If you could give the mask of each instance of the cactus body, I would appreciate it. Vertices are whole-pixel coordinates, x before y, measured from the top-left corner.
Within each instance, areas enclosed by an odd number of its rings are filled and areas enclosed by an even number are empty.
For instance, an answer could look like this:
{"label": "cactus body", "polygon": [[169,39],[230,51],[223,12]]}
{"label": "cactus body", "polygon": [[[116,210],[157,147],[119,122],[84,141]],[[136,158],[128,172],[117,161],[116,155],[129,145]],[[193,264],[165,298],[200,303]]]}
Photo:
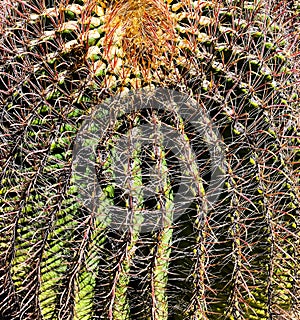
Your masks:
{"label": "cactus body", "polygon": [[[0,180],[0,319],[7,319],[247,319],[296,319],[300,318],[299,293],[299,203],[300,199],[299,156],[300,152],[299,119],[299,5],[297,1],[286,4],[276,1],[109,1],[84,0],[72,1],[7,1],[0,20],[1,84],[0,93],[1,113]],[[115,135],[122,134],[123,126],[137,128],[142,121],[170,125],[197,150],[199,157],[198,167],[189,171],[198,184],[194,202],[184,216],[170,224],[173,213],[172,204],[176,190],[171,178],[177,177],[172,160],[159,141],[150,147],[146,156],[140,148],[132,151],[127,174],[134,194],[123,198],[102,172],[110,170],[109,160],[99,171],[105,193],[102,210],[109,204],[124,206],[135,218],[132,230],[124,232],[109,229],[109,222],[89,213],[79,202],[71,170],[73,144],[84,117],[107,98],[142,88],[150,90],[159,87],[174,89],[192,96],[199,103],[199,112],[205,110],[219,130],[226,152],[225,184],[217,203],[204,205],[210,177],[209,156],[199,137],[194,137],[185,119],[152,113],[146,115],[135,113],[129,120],[123,117],[117,125]],[[144,203],[139,191],[148,173],[142,163],[151,164],[161,177],[157,193],[162,196],[153,203]],[[139,232],[139,209],[152,206],[162,211],[161,227],[144,235]],[[102,146],[113,152],[118,152],[112,135]]]}

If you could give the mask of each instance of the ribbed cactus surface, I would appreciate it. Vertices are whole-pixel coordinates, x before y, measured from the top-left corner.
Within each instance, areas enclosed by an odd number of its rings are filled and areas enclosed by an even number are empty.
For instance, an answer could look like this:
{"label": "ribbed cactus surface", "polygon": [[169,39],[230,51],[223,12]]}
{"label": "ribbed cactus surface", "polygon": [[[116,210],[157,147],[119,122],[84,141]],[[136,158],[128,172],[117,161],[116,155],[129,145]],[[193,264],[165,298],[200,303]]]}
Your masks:
{"label": "ribbed cactus surface", "polygon": [[[299,259],[300,143],[299,61],[300,1],[167,1],[27,0],[7,0],[2,3],[0,27],[0,131],[0,319],[156,319],[300,319]],[[180,115],[149,110],[120,117],[107,139],[99,140],[99,149],[108,154],[105,164],[95,157],[99,183],[104,190],[101,211],[110,205],[122,207],[130,214],[148,209],[161,211],[161,216],[156,228],[145,233],[140,232],[138,219],[133,221],[131,229],[124,230],[110,227],[108,222],[95,216],[79,201],[76,180],[72,171],[72,153],[76,138],[84,121],[99,105],[120,94],[126,100],[131,91],[146,100],[146,93],[157,88],[166,88],[186,95],[196,101],[199,114],[207,114],[212,127],[217,128],[224,151],[224,162],[217,169],[222,171],[222,184],[216,201],[209,203],[213,173],[209,151],[201,136],[197,136],[188,120]],[[198,187],[194,192],[194,200],[184,215],[173,221],[175,197],[181,175],[179,161],[189,164],[191,159],[170,154],[162,145],[163,136],[159,130],[165,124],[178,133],[197,156],[196,166],[188,172]],[[157,140],[149,139],[149,146],[126,153],[130,164],[125,174],[135,195],[122,195],[109,178],[113,173],[110,156],[119,151],[117,141],[121,134],[148,122],[157,130]],[[138,191],[151,180],[151,169],[159,176],[153,198],[146,202]]]}

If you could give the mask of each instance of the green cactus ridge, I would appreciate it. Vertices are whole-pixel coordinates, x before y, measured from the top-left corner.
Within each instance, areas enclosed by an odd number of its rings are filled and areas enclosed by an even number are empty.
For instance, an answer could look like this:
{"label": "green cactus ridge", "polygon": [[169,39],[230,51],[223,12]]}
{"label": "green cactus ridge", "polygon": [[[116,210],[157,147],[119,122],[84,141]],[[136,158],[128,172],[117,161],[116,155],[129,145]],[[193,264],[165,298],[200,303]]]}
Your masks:
{"label": "green cactus ridge", "polygon": [[[281,2],[276,0],[233,1],[119,0],[8,0],[0,4],[0,116],[0,319],[61,319],[66,320],[115,319],[192,320],[243,319],[300,319],[299,249],[300,155],[299,97],[300,1]],[[126,99],[132,91],[144,98],[156,88],[167,88],[187,95],[197,101],[199,114],[207,113],[213,126],[217,127],[225,150],[224,168],[221,163],[213,169],[205,139],[195,135],[188,120],[177,114],[152,110],[125,115],[121,112],[106,138],[99,142],[98,156],[90,155],[90,160],[96,162],[97,177],[103,192],[99,208],[92,214],[82,203],[76,181],[83,179],[72,172],[72,153],[75,139],[85,118],[99,105],[118,95]],[[126,176],[128,194],[122,194],[117,182],[112,160],[119,152],[117,140],[130,132],[138,134],[141,124],[151,125],[155,131],[146,148],[139,144],[125,153],[128,157],[127,166],[121,169]],[[194,187],[190,185],[195,199],[186,212],[175,221],[174,201],[183,173],[193,177]],[[161,129],[163,125],[176,131],[186,146],[187,154],[173,155],[164,147]],[[111,228],[113,217],[110,206],[123,207],[133,228],[124,231]],[[160,211],[157,228],[146,233],[141,232],[145,209]],[[222,175],[224,182],[216,201],[212,205],[209,185],[215,171]],[[144,199],[143,186],[151,181],[151,169],[159,178],[153,189],[154,199]],[[186,172],[180,172],[179,160],[186,164]],[[190,148],[196,155],[196,159],[191,158]]]}

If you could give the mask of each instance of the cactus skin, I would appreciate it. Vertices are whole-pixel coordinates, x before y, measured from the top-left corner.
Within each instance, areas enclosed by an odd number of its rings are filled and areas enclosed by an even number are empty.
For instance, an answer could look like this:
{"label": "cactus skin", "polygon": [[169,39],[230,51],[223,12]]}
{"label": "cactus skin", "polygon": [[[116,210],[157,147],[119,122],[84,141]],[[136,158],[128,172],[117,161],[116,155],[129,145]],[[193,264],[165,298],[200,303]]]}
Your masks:
{"label": "cactus skin", "polygon": [[[122,52],[122,43],[113,43],[107,53],[103,45],[111,25],[107,24],[114,6],[126,5],[126,1],[7,1],[0,26],[1,78],[0,101],[1,105],[0,210],[0,319],[281,319],[296,319],[300,317],[299,296],[299,161],[300,148],[299,123],[299,59],[296,54],[299,50],[299,2],[285,5],[278,1],[225,1],[213,2],[167,1],[170,26],[175,25],[168,38],[160,43],[172,54],[155,57],[163,51],[146,51],[148,66],[142,58],[143,46],[134,48],[138,55],[128,63],[129,56]],[[78,205],[70,171],[72,143],[85,115],[97,104],[117,93],[152,86],[167,87],[190,93],[211,116],[218,125],[227,149],[227,167],[225,188],[217,204],[201,216],[197,204],[170,229],[164,228],[150,235],[122,234],[112,231]],[[132,35],[126,39],[126,33],[122,41],[133,45]],[[154,14],[163,2],[154,1]],[[210,179],[199,170],[204,182]],[[106,201],[115,201],[115,195],[111,194]],[[162,31],[168,26],[161,24]]]}

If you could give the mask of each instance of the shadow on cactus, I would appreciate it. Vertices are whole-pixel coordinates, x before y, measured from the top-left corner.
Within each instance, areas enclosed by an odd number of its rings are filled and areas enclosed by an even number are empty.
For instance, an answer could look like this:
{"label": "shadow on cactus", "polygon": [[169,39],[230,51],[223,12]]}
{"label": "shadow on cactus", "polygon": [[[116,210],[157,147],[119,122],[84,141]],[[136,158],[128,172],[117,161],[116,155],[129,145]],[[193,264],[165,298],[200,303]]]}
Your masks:
{"label": "shadow on cactus", "polygon": [[[299,298],[299,165],[300,161],[299,110],[299,7],[297,0],[288,3],[277,1],[136,1],[13,1],[7,0],[1,3],[0,42],[1,163],[0,216],[0,319],[298,319],[300,315]],[[90,161],[97,166],[95,177],[103,191],[97,215],[78,200],[79,192],[72,167],[75,142],[85,120],[99,106],[120,94],[126,98],[141,88],[150,92],[160,87],[188,95],[197,102],[198,114],[207,114],[213,127],[217,128],[225,154],[222,176],[224,183],[213,206],[209,200],[209,185],[214,172],[209,151],[202,136],[196,135],[193,127],[185,116],[151,109],[121,115],[107,134],[107,139],[100,140]],[[162,137],[162,125],[176,130],[196,157],[188,175],[198,187],[187,210],[174,221],[170,217],[183,173],[181,164],[189,165],[189,159],[150,139],[130,153],[120,141],[129,131],[138,142],[138,126],[156,125],[157,137]],[[140,221],[130,213],[155,209],[160,215],[156,227],[143,234],[139,229]],[[121,207],[132,219],[127,230],[111,228],[107,208]],[[128,171],[114,165],[113,160],[119,149],[128,159]],[[141,192],[148,184],[153,188],[146,200]],[[116,185],[125,177],[129,192]]]}

